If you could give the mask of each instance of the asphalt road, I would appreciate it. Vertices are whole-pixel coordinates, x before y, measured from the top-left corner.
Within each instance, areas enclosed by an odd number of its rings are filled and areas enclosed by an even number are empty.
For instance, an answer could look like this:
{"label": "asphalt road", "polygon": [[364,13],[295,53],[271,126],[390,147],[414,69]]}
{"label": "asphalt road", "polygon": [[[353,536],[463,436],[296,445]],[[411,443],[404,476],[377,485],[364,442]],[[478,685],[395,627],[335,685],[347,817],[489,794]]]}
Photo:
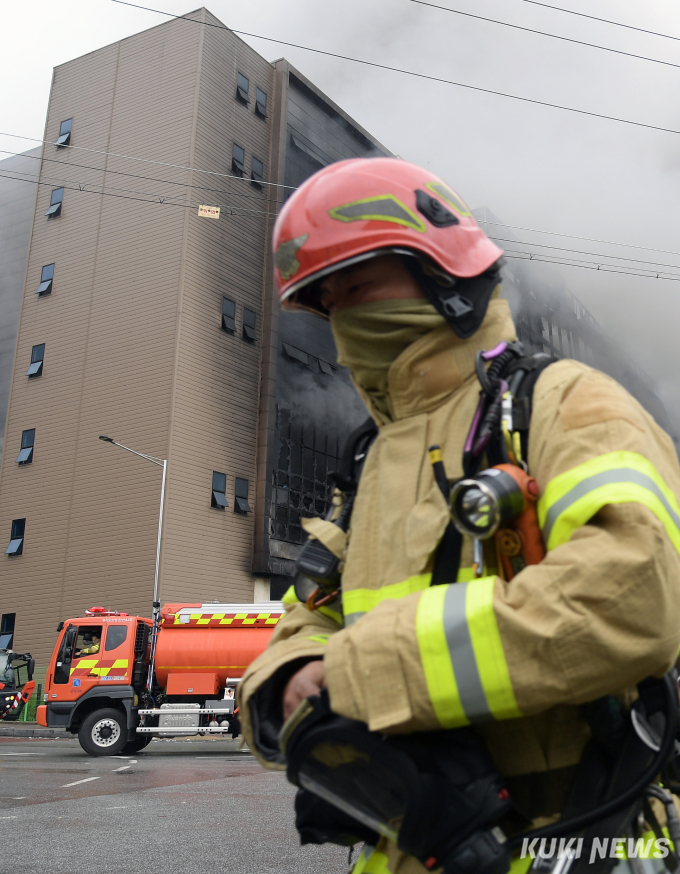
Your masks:
{"label": "asphalt road", "polygon": [[0,738],[0,873],[7,874],[190,874],[221,872],[247,874],[347,874],[347,851],[337,846],[300,847],[293,823],[293,789],[282,774],[263,770],[251,755],[237,750],[237,742],[222,740],[154,740],[143,752],[130,757],[89,758],[76,741]]}

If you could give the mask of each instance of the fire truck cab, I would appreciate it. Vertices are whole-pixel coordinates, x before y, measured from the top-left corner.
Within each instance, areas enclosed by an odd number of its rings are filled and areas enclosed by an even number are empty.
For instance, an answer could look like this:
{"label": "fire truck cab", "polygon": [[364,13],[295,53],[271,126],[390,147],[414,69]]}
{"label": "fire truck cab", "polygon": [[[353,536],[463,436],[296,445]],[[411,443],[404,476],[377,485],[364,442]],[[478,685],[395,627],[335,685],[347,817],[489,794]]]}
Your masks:
{"label": "fire truck cab", "polygon": [[94,606],[81,618],[72,619],[58,625],[59,636],[51,659],[46,678],[44,704],[38,707],[37,721],[47,727],[61,728],[77,734],[84,750],[93,755],[137,752],[147,745],[151,737],[136,735],[138,697],[146,684],[148,663],[147,654],[151,620]]}

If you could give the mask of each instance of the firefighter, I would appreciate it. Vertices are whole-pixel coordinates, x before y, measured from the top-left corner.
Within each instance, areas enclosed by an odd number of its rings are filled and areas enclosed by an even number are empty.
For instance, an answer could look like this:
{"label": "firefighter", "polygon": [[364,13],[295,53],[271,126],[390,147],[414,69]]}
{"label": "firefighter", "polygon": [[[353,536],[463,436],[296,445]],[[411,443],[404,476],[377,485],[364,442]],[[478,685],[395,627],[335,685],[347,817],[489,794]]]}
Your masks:
{"label": "firefighter", "polygon": [[[500,249],[484,235],[461,198],[434,174],[399,159],[375,158],[338,162],[313,175],[288,199],[275,225],[274,242],[277,287],[283,307],[305,309],[330,320],[339,356],[379,430],[363,465],[347,535],[324,520],[308,520],[306,530],[342,559],[341,594],[317,609],[287,593],[286,610],[265,652],[248,668],[238,691],[243,734],[257,758],[268,768],[286,764],[277,742],[282,724],[308,698],[327,688],[332,711],[390,736],[475,725],[514,797],[534,821],[558,815],[591,732],[581,705],[612,695],[620,698],[646,677],[663,675],[673,667],[680,643],[680,506],[680,471],[672,441],[636,401],[611,378],[575,360],[560,360],[544,369],[534,387],[526,463],[540,490],[539,514],[547,555],[539,564],[525,567],[509,584],[497,575],[493,553],[484,552],[484,569],[473,569],[473,542],[464,537],[456,579],[445,585],[430,586],[436,553],[450,520],[448,507],[427,459],[430,444],[439,444],[448,480],[462,477],[465,445],[479,400],[475,353],[517,340],[508,305],[500,296]],[[427,869],[385,837],[361,855],[356,874],[416,874]]]}
{"label": "firefighter", "polygon": [[84,642],[88,644],[76,653],[74,657],[79,658],[86,655],[90,655],[98,653],[100,648],[101,635],[95,632],[90,635],[84,635]]}

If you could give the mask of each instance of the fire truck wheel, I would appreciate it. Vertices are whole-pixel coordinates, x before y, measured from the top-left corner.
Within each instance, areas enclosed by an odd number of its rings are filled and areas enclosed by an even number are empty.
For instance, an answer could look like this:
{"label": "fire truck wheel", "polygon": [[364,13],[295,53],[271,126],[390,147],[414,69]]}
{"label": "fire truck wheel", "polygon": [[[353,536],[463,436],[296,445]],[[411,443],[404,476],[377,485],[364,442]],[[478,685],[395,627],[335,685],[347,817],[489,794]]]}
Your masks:
{"label": "fire truck wheel", "polygon": [[123,750],[123,754],[128,754],[140,752],[150,743],[154,736],[150,734],[144,734],[142,735],[138,735],[129,741],[128,741]]}
{"label": "fire truck wheel", "polygon": [[108,708],[93,712],[84,720],[78,733],[79,742],[83,750],[91,756],[95,757],[119,754],[127,743],[127,730],[125,717],[123,713],[113,708]]}

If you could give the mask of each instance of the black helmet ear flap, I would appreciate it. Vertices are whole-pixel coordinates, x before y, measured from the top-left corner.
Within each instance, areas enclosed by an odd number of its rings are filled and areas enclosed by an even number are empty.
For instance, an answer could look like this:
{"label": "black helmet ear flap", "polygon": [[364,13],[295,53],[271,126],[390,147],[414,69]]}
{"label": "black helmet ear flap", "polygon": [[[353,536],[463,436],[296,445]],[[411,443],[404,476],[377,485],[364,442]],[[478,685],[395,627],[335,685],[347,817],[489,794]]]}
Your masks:
{"label": "black helmet ear flap", "polygon": [[404,262],[434,307],[446,320],[452,329],[460,339],[467,339],[479,329],[486,313],[493,289],[501,282],[502,257],[482,274],[469,278],[461,278],[450,276],[416,258],[404,258]]}

